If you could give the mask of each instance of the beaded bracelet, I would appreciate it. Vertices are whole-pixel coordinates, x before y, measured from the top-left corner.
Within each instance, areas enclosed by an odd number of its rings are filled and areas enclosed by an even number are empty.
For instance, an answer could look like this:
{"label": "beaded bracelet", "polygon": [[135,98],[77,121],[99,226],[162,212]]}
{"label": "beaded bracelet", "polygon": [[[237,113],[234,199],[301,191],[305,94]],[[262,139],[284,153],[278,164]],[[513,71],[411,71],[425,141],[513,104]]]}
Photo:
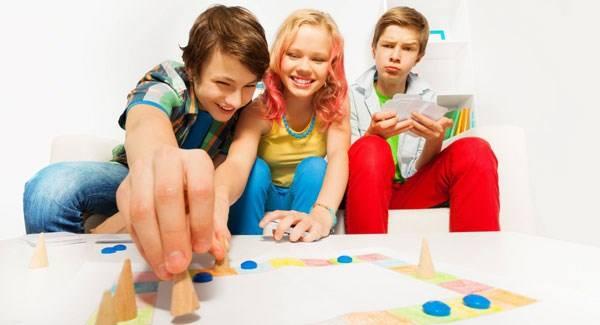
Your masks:
{"label": "beaded bracelet", "polygon": [[323,204],[317,202],[313,205],[313,209],[316,207],[320,207],[326,209],[329,213],[333,221],[332,229],[334,228],[337,223],[337,219],[336,212],[334,209],[327,206]]}

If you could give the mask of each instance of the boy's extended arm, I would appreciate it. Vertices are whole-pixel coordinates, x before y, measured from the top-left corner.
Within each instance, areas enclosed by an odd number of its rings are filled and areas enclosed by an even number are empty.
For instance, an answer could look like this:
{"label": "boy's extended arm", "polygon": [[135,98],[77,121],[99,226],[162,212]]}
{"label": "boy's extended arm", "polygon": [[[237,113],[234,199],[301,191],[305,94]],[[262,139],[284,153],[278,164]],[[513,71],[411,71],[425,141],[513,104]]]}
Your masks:
{"label": "boy's extended arm", "polygon": [[138,105],[129,110],[125,127],[126,131],[126,137],[125,146],[129,165],[134,165],[141,159],[150,159],[156,150],[160,147],[165,145],[178,148],[178,146],[170,120],[163,112],[149,105]]}
{"label": "boy's extended arm", "polygon": [[172,275],[186,270],[191,260],[192,249],[197,252],[206,252],[211,245],[212,231],[212,213],[214,197],[213,180],[214,171],[212,162],[206,152],[200,149],[184,150],[179,148],[169,118],[161,111],[152,106],[138,105],[130,109],[125,126],[126,132],[125,144],[130,170],[129,174],[121,184],[117,192],[117,202],[120,212],[125,218],[128,229],[142,254],[161,279],[168,279]]}
{"label": "boy's extended arm", "polygon": [[[227,225],[229,210],[230,205],[237,201],[243,192],[252,168],[256,159],[257,150],[261,135],[264,129],[270,122],[263,120],[256,105],[252,104],[242,113],[236,127],[234,139],[228,151],[228,154],[224,162],[219,165],[215,172],[215,209],[214,214],[215,230],[219,236],[224,235],[229,236]],[[214,251],[216,258],[220,257],[222,252],[218,251]]]}

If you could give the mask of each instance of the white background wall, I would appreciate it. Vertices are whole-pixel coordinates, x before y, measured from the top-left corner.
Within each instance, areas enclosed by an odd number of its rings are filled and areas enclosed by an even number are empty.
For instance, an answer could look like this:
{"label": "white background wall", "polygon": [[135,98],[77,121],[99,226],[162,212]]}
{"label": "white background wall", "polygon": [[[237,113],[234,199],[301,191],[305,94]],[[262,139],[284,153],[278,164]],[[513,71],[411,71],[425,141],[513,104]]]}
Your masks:
{"label": "white background wall", "polygon": [[532,195],[540,232],[547,236],[600,245],[600,189],[600,157],[598,153],[600,106],[597,98],[600,72],[600,46],[597,23],[600,6],[593,0],[514,0],[494,1],[468,0],[474,62],[479,124],[507,123],[519,125],[525,129],[528,141]]}
{"label": "white background wall", "polygon": [[[50,141],[58,134],[84,133],[110,137],[123,137],[116,121],[125,103],[126,94],[149,68],[164,59],[180,59],[179,45],[185,45],[188,31],[195,17],[209,4],[205,1],[91,0],[82,1],[58,0],[50,2],[28,0],[0,4],[1,68],[0,89],[3,119],[0,136],[3,155],[0,170],[0,239],[24,234],[21,197],[24,182],[48,162]],[[467,0],[470,18],[477,101],[477,125],[508,123],[525,127],[528,140],[532,193],[540,233],[548,236],[600,245],[600,214],[595,204],[600,193],[596,188],[600,182],[600,158],[596,152],[597,124],[600,119],[599,107],[594,92],[600,70],[597,28],[594,24],[599,7],[591,0],[513,0],[495,1]],[[346,37],[346,63],[349,80],[353,80],[370,64],[369,43],[372,28],[380,12],[382,1],[288,1],[237,1],[252,10],[263,24],[270,40],[284,17],[294,8],[313,7],[330,12]]]}
{"label": "white background wall", "polygon": [[[0,52],[1,71],[0,86],[3,119],[0,136],[3,155],[0,170],[0,238],[13,237],[24,233],[22,210],[22,195],[24,183],[38,170],[48,164],[50,143],[55,135],[87,133],[100,136],[122,138],[124,134],[116,123],[125,105],[127,94],[150,68],[166,59],[182,60],[178,45],[186,45],[189,30],[197,16],[214,1],[166,0],[57,0],[51,1],[27,0],[0,3],[0,33],[3,46]],[[298,8],[319,8],[332,14],[346,38],[347,70],[349,79],[353,80],[368,66],[370,29],[357,28],[357,17],[364,17],[367,26],[376,20],[381,12],[382,1],[351,6],[344,1],[319,1],[289,2],[270,0],[266,1],[230,1],[221,3],[243,5],[255,13],[265,28],[269,41],[273,38],[278,26],[291,11]]]}

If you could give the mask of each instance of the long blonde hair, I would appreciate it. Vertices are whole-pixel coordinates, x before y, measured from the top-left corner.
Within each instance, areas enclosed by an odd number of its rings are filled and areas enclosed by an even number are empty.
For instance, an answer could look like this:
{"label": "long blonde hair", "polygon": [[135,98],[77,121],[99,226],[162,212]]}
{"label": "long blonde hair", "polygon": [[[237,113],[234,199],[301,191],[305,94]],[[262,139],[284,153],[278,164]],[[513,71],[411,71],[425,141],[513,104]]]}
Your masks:
{"label": "long blonde hair", "polygon": [[343,39],[335,23],[328,13],[310,9],[302,9],[292,13],[279,28],[275,41],[272,47],[269,67],[265,75],[264,81],[266,89],[264,99],[266,106],[266,119],[275,120],[280,119],[285,113],[285,102],[283,96],[283,84],[280,77],[283,56],[289,47],[301,26],[306,24],[308,25],[324,27],[331,37],[332,41],[332,48],[329,60],[330,65],[328,71],[325,86],[318,90],[313,99],[312,103],[319,119],[327,126],[334,121],[339,121],[346,114],[342,106],[346,96],[348,88],[344,68]]}

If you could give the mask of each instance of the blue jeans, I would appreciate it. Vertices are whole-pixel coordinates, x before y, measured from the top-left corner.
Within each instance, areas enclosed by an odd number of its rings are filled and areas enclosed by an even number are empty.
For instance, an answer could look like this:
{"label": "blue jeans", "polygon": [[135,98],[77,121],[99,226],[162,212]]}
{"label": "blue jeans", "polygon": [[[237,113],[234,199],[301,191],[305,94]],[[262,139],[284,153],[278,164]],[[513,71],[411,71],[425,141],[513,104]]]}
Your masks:
{"label": "blue jeans", "polygon": [[64,231],[78,233],[83,233],[83,213],[100,214],[110,216],[117,212],[116,199],[116,190],[128,172],[128,168],[122,164],[109,162],[62,162],[49,165],[40,171],[30,180],[26,183],[23,199],[23,205],[26,229],[27,233],[51,232]]}
{"label": "blue jeans", "polygon": [[264,160],[257,158],[251,172],[244,192],[237,202],[230,209],[228,227],[233,235],[263,234],[258,224],[266,212],[276,210],[292,210],[309,213],[320,192],[325,174],[327,163],[322,157],[310,157],[305,159],[297,166],[292,184],[289,188],[280,187],[273,184],[270,169]]}

